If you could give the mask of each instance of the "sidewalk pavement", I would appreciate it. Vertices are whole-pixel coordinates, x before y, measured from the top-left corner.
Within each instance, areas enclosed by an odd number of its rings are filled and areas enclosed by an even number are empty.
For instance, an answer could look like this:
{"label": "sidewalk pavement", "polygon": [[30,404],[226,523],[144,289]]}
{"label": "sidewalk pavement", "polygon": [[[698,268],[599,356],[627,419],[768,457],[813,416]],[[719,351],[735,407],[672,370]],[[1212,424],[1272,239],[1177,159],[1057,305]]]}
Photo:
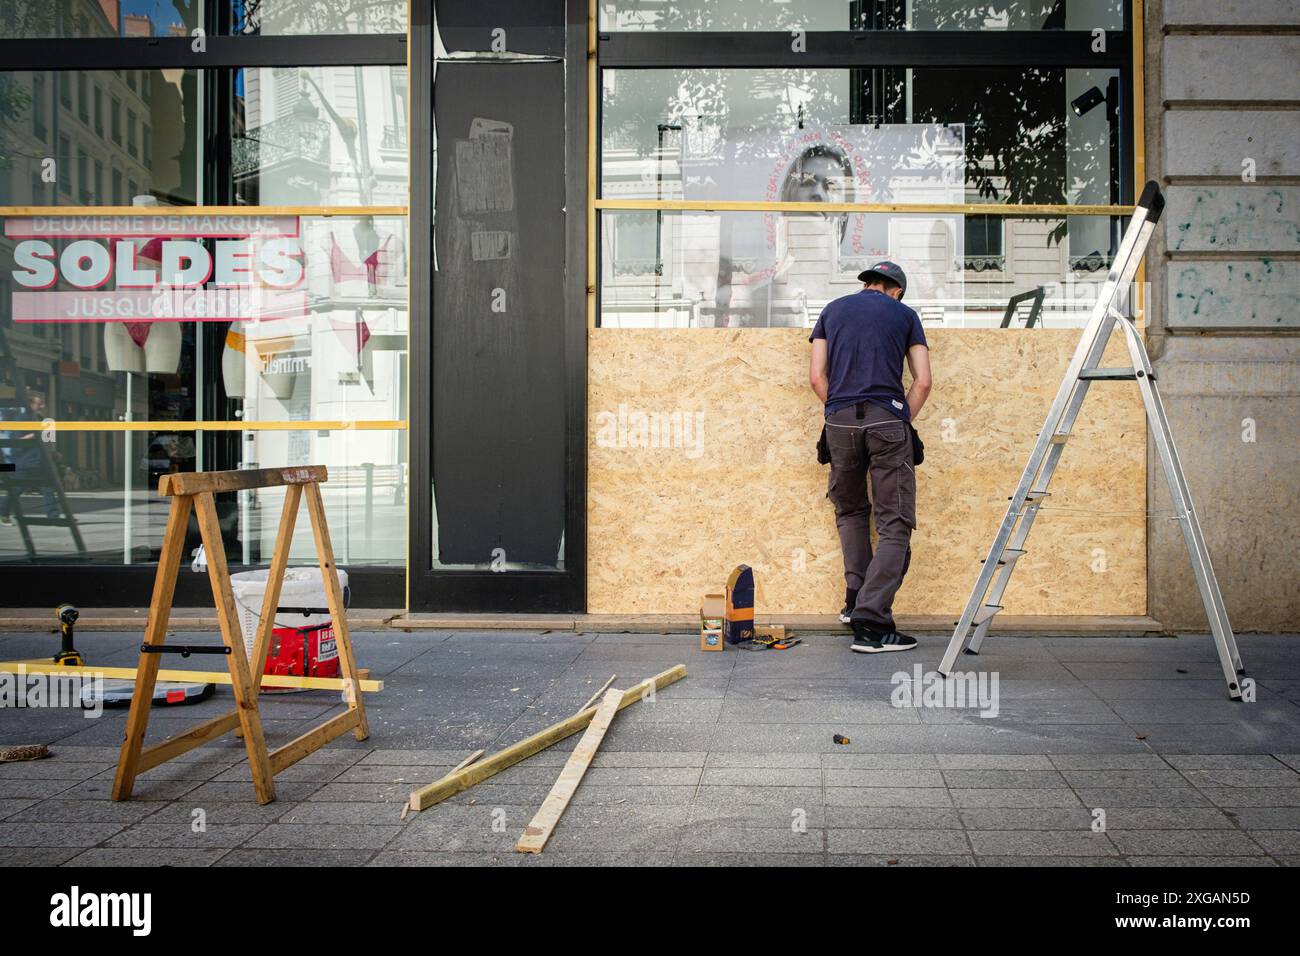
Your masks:
{"label": "sidewalk pavement", "polygon": [[[358,658],[387,688],[367,697],[371,737],[335,741],[277,777],[277,802],[256,806],[240,742],[229,736],[142,775],[130,803],[108,799],[126,711],[87,720],[80,710],[0,709],[0,744],[49,743],[52,758],[0,766],[0,859],[6,865],[816,865],[1295,865],[1300,863],[1300,635],[1239,635],[1241,654],[1257,685],[1253,704],[1229,701],[1210,638],[992,637],[970,663],[997,677],[997,717],[982,717],[978,708],[896,706],[895,673],[935,667],[947,636],[922,636],[916,652],[857,656],[842,636],[815,635],[791,651],[700,653],[696,635],[381,631],[354,634]],[[619,714],[543,855],[516,854],[512,846],[552,785],[577,735],[420,814],[399,818],[410,791],[434,780],[479,747],[491,753],[572,714],[613,672],[622,688],[682,662],[689,676]],[[272,746],[305,731],[339,705],[332,691],[263,696],[263,718]],[[77,642],[94,665],[135,666],[139,634],[82,633]],[[230,708],[228,687],[195,706],[154,709],[153,741]],[[48,656],[57,640],[45,633],[0,633],[0,660]]]}

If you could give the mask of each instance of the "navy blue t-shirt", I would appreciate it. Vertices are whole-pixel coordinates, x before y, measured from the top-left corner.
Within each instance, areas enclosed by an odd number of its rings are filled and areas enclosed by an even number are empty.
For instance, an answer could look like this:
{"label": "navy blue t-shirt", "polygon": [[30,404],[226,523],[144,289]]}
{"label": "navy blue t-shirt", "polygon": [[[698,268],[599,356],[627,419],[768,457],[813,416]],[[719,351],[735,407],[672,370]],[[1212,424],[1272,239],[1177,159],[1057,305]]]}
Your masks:
{"label": "navy blue t-shirt", "polygon": [[880,291],[866,289],[831,301],[823,310],[808,340],[822,338],[827,340],[829,385],[825,410],[827,414],[863,401],[886,409],[905,421],[911,419],[902,385],[902,373],[907,352],[910,346],[927,344],[919,317],[914,310]]}

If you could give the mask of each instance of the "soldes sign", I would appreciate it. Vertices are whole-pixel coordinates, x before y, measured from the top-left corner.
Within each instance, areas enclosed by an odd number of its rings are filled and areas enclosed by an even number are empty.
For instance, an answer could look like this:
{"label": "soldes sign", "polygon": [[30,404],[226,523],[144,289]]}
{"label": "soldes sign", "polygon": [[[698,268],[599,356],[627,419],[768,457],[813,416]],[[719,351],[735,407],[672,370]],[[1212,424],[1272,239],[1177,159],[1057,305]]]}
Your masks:
{"label": "soldes sign", "polygon": [[12,315],[15,322],[237,321],[302,316],[306,311],[304,250],[297,217],[246,215],[136,215],[29,217],[6,220],[5,236],[14,240]]}

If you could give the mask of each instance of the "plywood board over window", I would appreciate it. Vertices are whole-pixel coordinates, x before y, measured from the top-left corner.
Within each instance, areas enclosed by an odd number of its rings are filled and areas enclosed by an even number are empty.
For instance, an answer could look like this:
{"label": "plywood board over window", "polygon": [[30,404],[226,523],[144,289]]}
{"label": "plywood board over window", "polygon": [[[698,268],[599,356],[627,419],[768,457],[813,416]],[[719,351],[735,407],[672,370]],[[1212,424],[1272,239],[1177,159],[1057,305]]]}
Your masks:
{"label": "plywood board over window", "polygon": [[[814,460],[821,410],[807,383],[807,329],[593,330],[589,338],[588,608],[591,613],[688,613],[741,562],[755,568],[760,614],[831,613],[843,597],[842,567],[832,508],[825,497],[828,470]],[[959,613],[1074,348],[1079,330],[929,329],[935,389],[918,423],[928,454],[918,473],[918,521],[911,568],[894,610],[902,614]],[[1053,484],[1053,497],[1035,527],[1034,541],[1005,597],[1008,614],[1144,615],[1146,608],[1146,426],[1136,389],[1102,385],[1083,411]],[[1103,365],[1126,365],[1118,338]]]}

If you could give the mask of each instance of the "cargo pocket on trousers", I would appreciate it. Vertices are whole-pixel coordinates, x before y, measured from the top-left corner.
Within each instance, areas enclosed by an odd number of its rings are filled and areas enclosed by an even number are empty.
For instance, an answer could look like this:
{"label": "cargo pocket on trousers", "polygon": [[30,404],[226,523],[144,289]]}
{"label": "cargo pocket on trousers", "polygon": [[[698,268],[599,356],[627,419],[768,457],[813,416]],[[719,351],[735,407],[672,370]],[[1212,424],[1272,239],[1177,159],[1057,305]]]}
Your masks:
{"label": "cargo pocket on trousers", "polygon": [[899,495],[898,510],[900,515],[909,528],[915,530],[917,526],[916,513],[916,479],[914,467],[908,462],[901,466],[898,478],[898,489]]}
{"label": "cargo pocket on trousers", "polygon": [[859,439],[858,430],[854,428],[828,425],[826,429],[832,469],[853,470],[862,467],[862,461],[859,449]]}

